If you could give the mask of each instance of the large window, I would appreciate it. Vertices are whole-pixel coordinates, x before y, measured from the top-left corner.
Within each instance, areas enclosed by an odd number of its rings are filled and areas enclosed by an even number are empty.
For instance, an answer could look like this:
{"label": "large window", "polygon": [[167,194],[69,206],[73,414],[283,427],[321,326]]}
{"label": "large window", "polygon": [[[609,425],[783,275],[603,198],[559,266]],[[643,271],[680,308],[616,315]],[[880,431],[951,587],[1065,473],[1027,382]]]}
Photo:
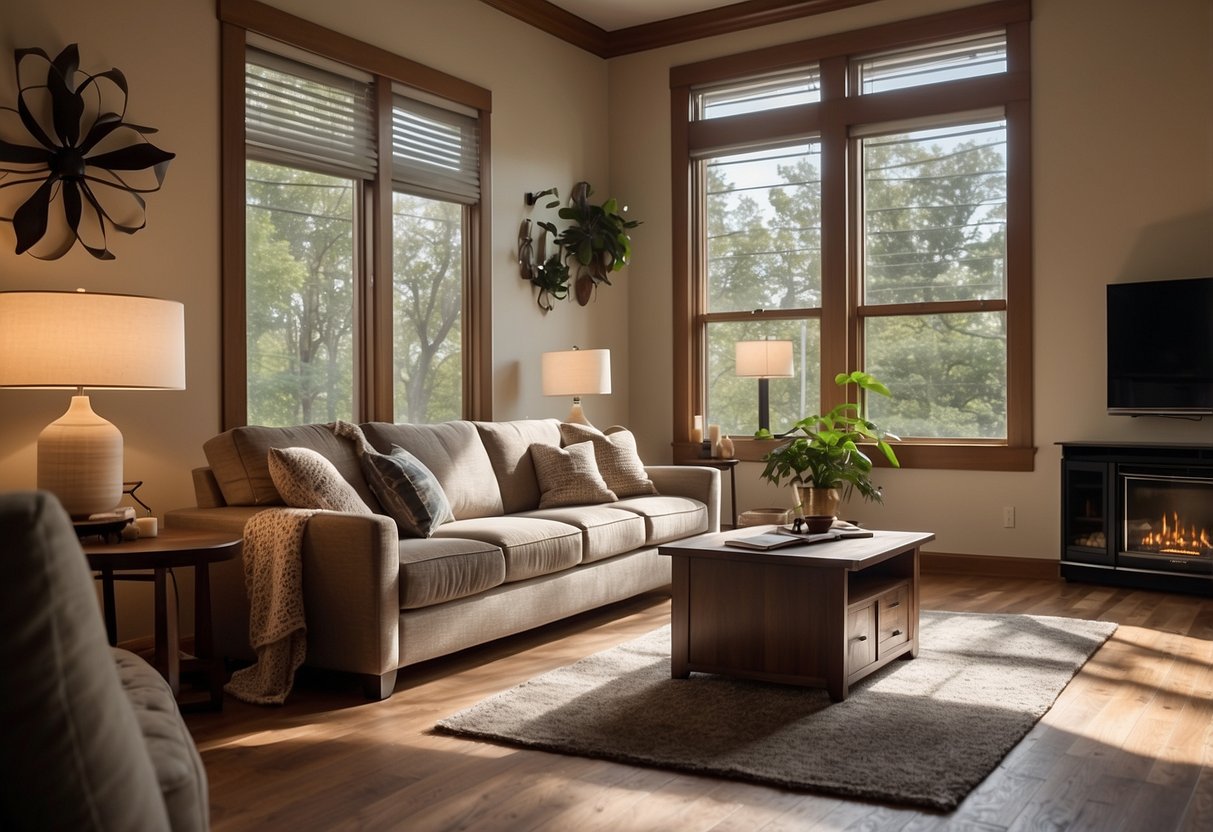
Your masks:
{"label": "large window", "polygon": [[[490,93],[249,0],[223,0],[224,132],[224,426],[245,424],[284,425],[341,419],[422,422],[489,417],[486,264],[488,229],[482,209]],[[256,19],[255,32],[236,22]]]}
{"label": "large window", "polygon": [[[733,345],[740,340],[773,339],[793,342],[794,375],[769,381],[771,430],[779,434],[802,416],[830,409],[843,395],[831,381],[837,372],[863,368],[883,379],[896,395],[865,402],[873,419],[904,437],[898,455],[910,466],[1028,470],[1032,466],[1028,3],[1014,0],[919,19],[914,27],[887,26],[676,68],[670,72],[676,117],[673,131],[675,230],[686,242],[675,247],[675,437],[684,443],[696,413],[735,436],[748,437],[758,427],[755,380],[736,376]],[[742,458],[760,458],[762,444],[740,442]]]}

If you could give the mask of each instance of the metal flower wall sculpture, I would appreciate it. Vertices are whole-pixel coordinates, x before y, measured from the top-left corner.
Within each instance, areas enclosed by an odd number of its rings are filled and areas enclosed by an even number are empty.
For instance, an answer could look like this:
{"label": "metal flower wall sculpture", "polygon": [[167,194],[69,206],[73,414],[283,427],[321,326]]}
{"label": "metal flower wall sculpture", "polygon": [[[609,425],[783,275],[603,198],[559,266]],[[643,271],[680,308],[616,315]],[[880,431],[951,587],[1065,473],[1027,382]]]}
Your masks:
{"label": "metal flower wall sculpture", "polygon": [[[0,217],[14,225],[17,254],[28,252],[41,260],[59,259],[78,241],[92,256],[105,260],[114,259],[107,242],[107,227],[129,235],[144,227],[146,220],[144,194],[159,191],[173,154],[156,147],[143,137],[157,130],[126,121],[127,85],[124,75],[116,68],[90,75],[79,71],[78,45],[71,44],[52,60],[41,48],[14,50],[18,88],[16,107],[0,107],[0,194],[18,188],[20,203],[11,216]],[[48,66],[44,83],[26,79],[42,61]],[[11,141],[7,138],[23,128],[27,136]],[[122,106],[111,106],[118,96]],[[21,143],[30,136],[34,144]]]}

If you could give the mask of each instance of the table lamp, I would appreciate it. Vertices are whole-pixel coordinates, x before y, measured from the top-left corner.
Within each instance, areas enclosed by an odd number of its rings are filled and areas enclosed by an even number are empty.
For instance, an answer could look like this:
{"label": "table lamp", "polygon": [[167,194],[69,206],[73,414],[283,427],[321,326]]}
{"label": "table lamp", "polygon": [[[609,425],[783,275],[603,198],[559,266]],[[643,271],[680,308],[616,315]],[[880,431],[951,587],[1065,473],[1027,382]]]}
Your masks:
{"label": "table lamp", "polygon": [[757,377],[759,386],[759,429],[769,430],[769,379],[793,377],[792,341],[782,340],[756,340],[754,341],[740,341],[735,343],[735,374],[739,377]]}
{"label": "table lamp", "polygon": [[611,394],[610,350],[606,349],[582,350],[574,346],[573,350],[543,353],[541,370],[543,394],[547,396],[573,396],[573,403],[567,422],[590,425],[581,408],[580,395]]}
{"label": "table lamp", "polygon": [[37,448],[37,487],[55,494],[70,515],[77,519],[116,508],[123,492],[123,442],[120,430],[94,412],[84,389],[185,389],[184,312],[182,303],[146,297],[77,291],[73,292],[43,291],[0,291],[0,387],[76,389],[66,413],[41,431]]}

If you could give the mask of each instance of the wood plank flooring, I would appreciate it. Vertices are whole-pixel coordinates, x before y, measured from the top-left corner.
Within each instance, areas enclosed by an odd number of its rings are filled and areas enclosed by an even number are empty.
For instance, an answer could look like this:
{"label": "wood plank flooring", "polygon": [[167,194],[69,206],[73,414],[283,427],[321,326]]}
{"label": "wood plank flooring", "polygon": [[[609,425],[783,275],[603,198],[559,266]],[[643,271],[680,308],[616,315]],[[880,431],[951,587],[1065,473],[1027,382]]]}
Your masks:
{"label": "wood plank flooring", "polygon": [[1122,627],[1072,681],[1049,713],[954,813],[940,814],[463,740],[431,733],[437,719],[528,678],[645,633],[669,621],[669,598],[652,595],[402,672],[393,698],[376,704],[362,700],[357,685],[337,676],[304,676],[284,708],[258,708],[227,699],[222,714],[191,714],[187,718],[209,774],[213,830],[411,830],[679,830],[713,832],[813,830],[968,830],[978,832],[1042,830],[1118,830],[1150,832],[1213,830],[1213,599],[1052,581],[931,574],[922,576],[923,609],[1043,614],[1116,621]]}

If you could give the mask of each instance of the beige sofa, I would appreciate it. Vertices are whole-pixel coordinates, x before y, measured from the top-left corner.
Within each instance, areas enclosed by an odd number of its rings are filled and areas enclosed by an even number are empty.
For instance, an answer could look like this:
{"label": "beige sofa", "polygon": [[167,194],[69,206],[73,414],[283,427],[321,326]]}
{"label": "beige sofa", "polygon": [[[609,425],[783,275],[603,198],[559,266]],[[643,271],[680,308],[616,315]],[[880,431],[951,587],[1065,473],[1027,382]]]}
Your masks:
{"label": "beige sofa", "polygon": [[0,686],[0,722],[5,733],[0,745],[0,831],[13,832],[56,830],[166,830],[202,832],[210,827],[206,771],[167,682],[145,661],[129,651],[109,646],[90,571],[69,517],[56,498],[48,492],[11,492],[0,495],[0,552],[7,571],[0,587],[0,662],[5,677]]}
{"label": "beige sofa", "polygon": [[[561,445],[560,423],[555,419],[508,422],[455,421],[429,425],[363,424],[366,439],[381,453],[398,444],[419,458],[440,481],[456,519],[437,528],[432,537],[400,539],[395,521],[387,516],[323,512],[310,518],[303,540],[304,605],[307,622],[307,665],[362,675],[368,699],[390,697],[398,669],[669,585],[670,561],[655,554],[658,544],[719,529],[719,472],[711,468],[649,465],[646,470],[659,493],[595,505],[539,509],[540,492],[529,450],[534,443]],[[363,476],[352,444],[321,424],[287,428],[246,427],[229,430],[203,446],[209,466],[194,472],[198,507],[169,512],[168,526],[240,532],[249,516],[281,502],[266,464],[269,448],[308,447],[326,456],[373,510],[380,506]],[[216,648],[227,658],[252,658],[248,642],[248,609],[241,563],[232,561],[211,568]]]}

